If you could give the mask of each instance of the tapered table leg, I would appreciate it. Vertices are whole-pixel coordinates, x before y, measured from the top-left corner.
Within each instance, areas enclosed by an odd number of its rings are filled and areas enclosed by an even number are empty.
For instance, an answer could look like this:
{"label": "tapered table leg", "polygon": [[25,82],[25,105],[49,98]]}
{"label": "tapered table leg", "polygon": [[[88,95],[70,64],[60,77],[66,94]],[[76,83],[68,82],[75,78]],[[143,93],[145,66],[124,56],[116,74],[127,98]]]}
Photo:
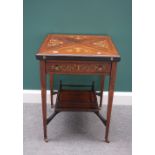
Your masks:
{"label": "tapered table leg", "polygon": [[47,131],[46,116],[47,118],[46,114],[47,116],[46,107],[46,73],[45,66],[45,62],[46,61],[42,60],[40,62],[40,75],[41,89],[42,106],[42,112],[43,124],[44,138],[45,142],[46,142],[48,141],[47,136]]}
{"label": "tapered table leg", "polygon": [[55,107],[54,106],[53,101],[53,74],[50,74],[50,90],[51,102],[51,108]]}
{"label": "tapered table leg", "polygon": [[101,83],[100,81],[101,89],[100,98],[100,102],[99,106],[101,109],[102,105],[103,95],[104,85],[105,75],[101,75]]}
{"label": "tapered table leg", "polygon": [[105,142],[109,143],[108,135],[109,133],[109,129],[111,116],[112,106],[113,101],[114,89],[115,82],[116,76],[116,71],[117,63],[115,62],[113,62],[111,68],[110,78],[109,85],[108,99],[107,114],[106,130],[105,135]]}

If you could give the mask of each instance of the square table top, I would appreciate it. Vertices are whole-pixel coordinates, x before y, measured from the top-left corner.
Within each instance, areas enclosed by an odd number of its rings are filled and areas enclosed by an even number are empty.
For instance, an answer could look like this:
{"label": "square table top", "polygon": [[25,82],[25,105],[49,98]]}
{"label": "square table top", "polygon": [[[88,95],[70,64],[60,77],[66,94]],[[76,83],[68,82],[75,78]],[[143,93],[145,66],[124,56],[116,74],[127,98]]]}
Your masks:
{"label": "square table top", "polygon": [[70,34],[48,34],[47,36],[41,45],[36,55],[36,58],[41,60],[42,59],[50,59],[54,60],[55,59],[74,60],[101,60],[118,61],[120,60],[120,56],[110,36],[96,35],[88,35]]}

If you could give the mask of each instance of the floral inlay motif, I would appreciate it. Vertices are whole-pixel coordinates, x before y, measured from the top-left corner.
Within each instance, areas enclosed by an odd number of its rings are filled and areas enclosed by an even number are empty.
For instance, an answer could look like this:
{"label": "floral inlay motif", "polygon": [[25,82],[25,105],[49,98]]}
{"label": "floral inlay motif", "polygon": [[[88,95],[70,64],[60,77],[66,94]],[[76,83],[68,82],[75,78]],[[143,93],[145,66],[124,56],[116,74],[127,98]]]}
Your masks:
{"label": "floral inlay motif", "polygon": [[107,48],[107,43],[106,45],[105,41],[100,41],[92,43],[97,46]]}
{"label": "floral inlay motif", "polygon": [[78,40],[87,38],[87,36],[81,35],[74,35],[76,36],[73,35],[68,37],[71,37],[69,38],[77,39]]}
{"label": "floral inlay motif", "polygon": [[54,53],[59,53],[59,51],[51,51]]}
{"label": "floral inlay motif", "polygon": [[74,47],[75,52],[78,53],[84,52],[88,52],[88,50],[83,48],[76,47],[75,49]]}
{"label": "floral inlay motif", "polygon": [[101,52],[97,52],[98,55],[103,54]]}
{"label": "floral inlay motif", "polygon": [[64,71],[70,72],[74,72],[74,71],[78,72],[76,71],[83,72],[104,72],[105,68],[105,65],[103,64],[94,64],[96,65],[92,64],[87,65],[85,64],[71,64],[73,65],[69,64],[54,64],[50,66],[49,65],[49,70],[61,72],[66,72]]}
{"label": "floral inlay motif", "polygon": [[48,45],[49,47],[53,46],[51,47],[59,46],[63,44],[63,41],[55,39],[50,39]]}

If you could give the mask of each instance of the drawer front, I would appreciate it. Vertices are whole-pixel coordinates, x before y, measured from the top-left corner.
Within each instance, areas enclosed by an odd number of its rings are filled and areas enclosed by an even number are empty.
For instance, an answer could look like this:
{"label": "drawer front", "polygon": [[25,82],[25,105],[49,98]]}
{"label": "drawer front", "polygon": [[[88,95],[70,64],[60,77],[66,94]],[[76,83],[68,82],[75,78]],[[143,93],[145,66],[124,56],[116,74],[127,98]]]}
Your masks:
{"label": "drawer front", "polygon": [[46,70],[49,74],[50,72],[61,73],[108,73],[110,72],[111,64],[112,63],[106,62],[65,62],[59,61],[61,62],[54,62],[56,61],[52,62],[50,61],[46,63]]}

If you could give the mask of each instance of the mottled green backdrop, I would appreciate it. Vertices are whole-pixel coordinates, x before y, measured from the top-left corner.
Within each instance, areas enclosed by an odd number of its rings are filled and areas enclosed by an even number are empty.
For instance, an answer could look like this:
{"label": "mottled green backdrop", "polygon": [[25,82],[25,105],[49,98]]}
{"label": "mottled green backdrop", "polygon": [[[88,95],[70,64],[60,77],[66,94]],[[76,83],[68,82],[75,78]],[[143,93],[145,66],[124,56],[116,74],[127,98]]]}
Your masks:
{"label": "mottled green backdrop", "polygon": [[[120,53],[121,57],[121,61],[118,66],[117,78],[116,85],[116,91],[132,91],[132,26],[132,4],[131,0],[24,0],[24,52],[23,57],[24,65],[24,71],[23,75],[24,79],[23,88],[26,89],[40,89],[39,68],[39,63],[35,58],[35,54],[40,45],[44,38],[48,33],[61,33],[100,34],[106,34],[112,36],[113,40],[115,43]],[[61,79],[66,82],[79,83],[89,83],[94,80],[96,81],[96,89],[100,88],[99,87],[99,76],[55,76],[55,90],[58,85],[58,81]],[[108,82],[108,78],[106,82]],[[106,88],[107,90],[107,83]]]}

